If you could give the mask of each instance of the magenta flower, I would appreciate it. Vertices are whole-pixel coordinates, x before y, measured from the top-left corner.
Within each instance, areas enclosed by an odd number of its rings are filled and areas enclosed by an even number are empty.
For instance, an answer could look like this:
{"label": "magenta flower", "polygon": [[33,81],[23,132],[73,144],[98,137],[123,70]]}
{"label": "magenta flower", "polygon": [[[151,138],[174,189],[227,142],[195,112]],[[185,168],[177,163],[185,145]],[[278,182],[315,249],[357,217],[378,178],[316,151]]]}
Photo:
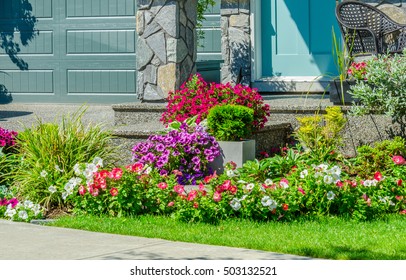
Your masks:
{"label": "magenta flower", "polygon": [[394,156],[393,155],[392,160],[396,165],[402,165],[406,163],[406,160],[401,156]]}
{"label": "magenta flower", "polygon": [[167,188],[168,187],[167,183],[163,182],[159,183],[158,184],[157,186],[159,186],[157,187],[163,190]]}
{"label": "magenta flower", "polygon": [[220,192],[216,191],[213,195],[213,199],[216,203],[217,202],[221,201],[222,197]]}

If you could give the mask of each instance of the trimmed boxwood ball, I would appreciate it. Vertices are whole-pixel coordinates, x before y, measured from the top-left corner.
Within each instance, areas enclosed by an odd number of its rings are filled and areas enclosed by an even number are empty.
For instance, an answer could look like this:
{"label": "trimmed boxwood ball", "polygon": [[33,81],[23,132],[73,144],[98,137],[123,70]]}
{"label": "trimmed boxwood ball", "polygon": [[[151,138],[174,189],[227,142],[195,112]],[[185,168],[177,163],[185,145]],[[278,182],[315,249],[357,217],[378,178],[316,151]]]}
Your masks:
{"label": "trimmed boxwood ball", "polygon": [[219,141],[237,141],[251,136],[253,129],[254,114],[254,110],[244,106],[238,105],[217,105],[209,110],[207,119],[208,131]]}

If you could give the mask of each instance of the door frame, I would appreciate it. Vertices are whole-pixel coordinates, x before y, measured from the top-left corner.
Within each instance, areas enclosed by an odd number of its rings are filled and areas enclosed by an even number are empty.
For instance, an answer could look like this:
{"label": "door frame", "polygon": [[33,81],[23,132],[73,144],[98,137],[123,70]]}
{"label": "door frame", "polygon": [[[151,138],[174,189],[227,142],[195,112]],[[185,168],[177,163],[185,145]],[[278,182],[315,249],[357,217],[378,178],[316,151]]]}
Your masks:
{"label": "door frame", "polygon": [[262,39],[261,8],[262,0],[250,0],[250,5],[251,9],[250,14],[251,42],[251,85],[256,88],[261,92],[325,92],[330,78],[318,76],[282,76],[264,77],[262,71]]}

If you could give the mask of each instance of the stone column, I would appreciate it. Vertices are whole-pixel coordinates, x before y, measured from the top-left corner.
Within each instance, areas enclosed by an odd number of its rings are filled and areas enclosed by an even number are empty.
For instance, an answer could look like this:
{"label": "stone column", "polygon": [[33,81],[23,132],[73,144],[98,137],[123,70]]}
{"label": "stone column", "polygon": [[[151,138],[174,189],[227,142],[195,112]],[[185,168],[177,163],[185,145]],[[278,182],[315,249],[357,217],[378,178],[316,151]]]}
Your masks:
{"label": "stone column", "polygon": [[221,0],[221,16],[222,42],[222,55],[224,62],[221,71],[221,79],[222,83],[240,83],[246,85],[250,85],[251,77],[251,48],[250,25],[250,0]]}
{"label": "stone column", "polygon": [[163,101],[168,95],[169,91],[177,90],[183,82],[187,80],[190,75],[196,72],[197,42],[196,32],[197,14],[197,0],[137,0],[137,9],[136,22],[138,38],[137,47],[137,98],[143,101]]}

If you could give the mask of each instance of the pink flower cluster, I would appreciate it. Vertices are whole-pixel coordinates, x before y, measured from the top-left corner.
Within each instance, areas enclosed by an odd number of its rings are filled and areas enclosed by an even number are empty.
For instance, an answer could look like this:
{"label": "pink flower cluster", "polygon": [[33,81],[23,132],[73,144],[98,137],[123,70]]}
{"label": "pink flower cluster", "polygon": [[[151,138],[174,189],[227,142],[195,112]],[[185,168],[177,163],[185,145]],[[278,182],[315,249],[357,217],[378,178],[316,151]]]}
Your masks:
{"label": "pink flower cluster", "polygon": [[[270,109],[268,104],[264,104],[262,96],[254,89],[239,84],[235,86],[228,84],[219,84],[213,83],[207,84],[199,74],[194,75],[196,76],[191,76],[189,80],[181,86],[180,90],[169,93],[167,109],[162,115],[161,120],[165,125],[173,121],[182,121],[194,116],[198,116],[196,122],[199,123],[207,117],[209,109],[219,104],[234,104],[248,107],[254,109],[254,127],[258,129],[264,126],[270,113]],[[189,85],[193,81],[193,86]]]}
{"label": "pink flower cluster", "polygon": [[11,205],[12,209],[13,207],[14,209],[19,202],[17,199],[18,198],[13,198],[9,199],[3,198],[4,199],[0,199],[0,206],[6,206]]}
{"label": "pink flower cluster", "polygon": [[365,76],[367,72],[366,69],[367,65],[366,62],[353,62],[347,71],[348,74],[358,80],[365,80],[366,78]]}
{"label": "pink flower cluster", "polygon": [[15,145],[15,139],[18,133],[17,132],[8,130],[0,127],[0,147],[11,147]]}

